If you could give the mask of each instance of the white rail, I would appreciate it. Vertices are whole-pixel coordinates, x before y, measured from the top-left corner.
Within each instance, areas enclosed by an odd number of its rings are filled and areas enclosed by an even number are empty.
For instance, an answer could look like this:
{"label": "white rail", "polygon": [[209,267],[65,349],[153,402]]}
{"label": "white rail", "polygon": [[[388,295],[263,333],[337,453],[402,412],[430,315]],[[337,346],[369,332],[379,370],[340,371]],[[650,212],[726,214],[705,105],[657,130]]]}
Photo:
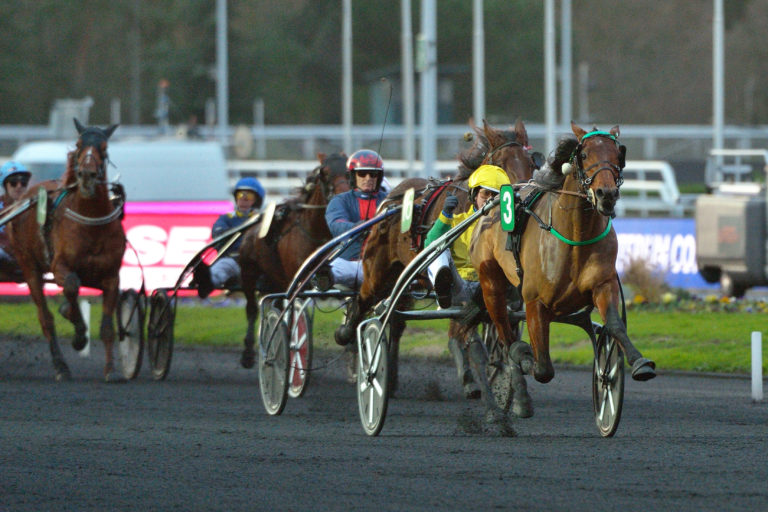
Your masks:
{"label": "white rail", "polygon": [[[629,160],[624,170],[625,180],[622,186],[622,197],[617,206],[617,214],[621,216],[641,216],[645,217],[655,214],[682,216],[692,210],[693,202],[681,197],[672,167],[668,162],[651,160],[643,161]],[[292,194],[296,188],[302,185],[306,177],[316,166],[318,162],[302,160],[276,160],[270,161],[248,160],[231,160],[227,162],[232,187],[241,176],[253,176],[260,180],[267,193],[267,201],[278,201]],[[393,160],[386,161],[387,179],[393,187],[407,177],[421,175],[421,164],[417,161],[413,167],[409,167],[407,160]],[[457,161],[437,161],[435,167],[441,177],[452,176],[457,170]]]}

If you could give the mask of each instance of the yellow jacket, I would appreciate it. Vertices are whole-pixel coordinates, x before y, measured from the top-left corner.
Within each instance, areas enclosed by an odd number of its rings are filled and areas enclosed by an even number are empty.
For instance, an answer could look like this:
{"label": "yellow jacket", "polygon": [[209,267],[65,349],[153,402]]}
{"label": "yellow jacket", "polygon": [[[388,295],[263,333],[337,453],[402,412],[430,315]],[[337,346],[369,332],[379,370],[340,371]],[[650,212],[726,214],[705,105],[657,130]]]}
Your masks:
{"label": "yellow jacket", "polygon": [[[472,225],[461,234],[459,238],[455,240],[451,247],[451,254],[459,274],[464,280],[475,281],[479,279],[476,271],[472,265],[469,256],[469,247],[472,235],[474,230],[477,225],[477,220]],[[463,213],[454,214],[451,218],[445,217],[442,212],[428,233],[425,242],[425,246],[427,246],[446,232],[464,220],[476,211],[473,205],[471,209]]]}

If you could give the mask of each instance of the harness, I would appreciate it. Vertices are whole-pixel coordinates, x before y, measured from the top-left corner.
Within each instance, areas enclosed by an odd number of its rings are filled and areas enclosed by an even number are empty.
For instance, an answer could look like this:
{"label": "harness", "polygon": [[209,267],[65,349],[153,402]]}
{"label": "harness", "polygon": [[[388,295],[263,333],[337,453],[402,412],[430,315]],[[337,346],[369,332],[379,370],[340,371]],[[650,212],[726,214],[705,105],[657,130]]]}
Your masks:
{"label": "harness", "polygon": [[425,237],[431,227],[427,222],[428,217],[442,192],[448,187],[461,188],[453,182],[452,177],[446,180],[437,182],[430,181],[426,188],[419,192],[417,197],[430,193],[426,200],[419,204],[414,204],[414,222],[410,230],[411,238],[411,250],[415,252],[420,252],[423,247]]}

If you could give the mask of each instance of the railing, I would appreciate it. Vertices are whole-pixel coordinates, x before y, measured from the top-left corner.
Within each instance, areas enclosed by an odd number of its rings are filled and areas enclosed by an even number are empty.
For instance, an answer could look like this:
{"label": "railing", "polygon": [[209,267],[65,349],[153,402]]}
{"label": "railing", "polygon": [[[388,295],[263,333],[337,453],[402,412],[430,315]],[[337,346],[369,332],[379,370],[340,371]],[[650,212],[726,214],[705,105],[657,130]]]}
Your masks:
{"label": "railing", "polygon": [[[680,195],[672,166],[666,161],[645,161],[629,160],[624,170],[625,181],[621,188],[622,196],[617,205],[617,213],[621,216],[637,216],[646,217],[660,214],[679,217],[692,212],[693,200]],[[228,164],[229,177],[232,187],[239,178],[246,176],[257,177],[265,188],[267,195],[266,201],[278,201],[287,196],[291,195],[296,188],[302,185],[307,175],[318,163],[311,161],[291,160],[269,161],[247,160],[230,160]],[[391,185],[395,186],[407,177],[420,176],[422,167],[417,161],[411,168],[405,160],[386,160],[386,176]],[[449,177],[457,172],[457,161],[437,161],[435,167],[438,177]]]}

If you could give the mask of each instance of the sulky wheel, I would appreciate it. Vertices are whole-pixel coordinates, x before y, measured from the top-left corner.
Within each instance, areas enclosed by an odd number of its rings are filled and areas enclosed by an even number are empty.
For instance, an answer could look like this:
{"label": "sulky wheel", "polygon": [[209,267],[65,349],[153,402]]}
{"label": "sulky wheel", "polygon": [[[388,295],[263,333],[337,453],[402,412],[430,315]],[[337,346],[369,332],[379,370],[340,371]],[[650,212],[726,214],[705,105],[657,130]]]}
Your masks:
{"label": "sulky wheel", "polygon": [[165,290],[155,290],[152,294],[150,300],[150,306],[147,341],[147,353],[154,380],[165,380],[169,371],[173,352],[175,307],[175,300],[170,298]]}
{"label": "sulky wheel", "polygon": [[388,386],[389,376],[388,370],[389,356],[388,346],[389,342],[389,331],[388,326],[380,337],[383,327],[380,321],[375,319],[367,323],[362,334],[362,339],[358,341],[358,355],[357,390],[359,414],[363,428],[367,435],[374,436],[379,435],[384,423],[387,409],[389,392]]}
{"label": "sulky wheel", "polygon": [[297,300],[294,310],[302,312],[298,315],[294,315],[290,339],[290,363],[288,380],[289,384],[288,395],[292,398],[300,398],[306,390],[309,382],[313,351],[312,326],[312,312],[313,304],[311,303],[302,308],[302,304]]}
{"label": "sulky wheel", "polygon": [[611,437],[615,434],[620,420],[623,402],[624,382],[624,356],[616,339],[607,334],[603,329],[597,339],[593,369],[593,379],[592,386],[593,406],[597,427],[603,437]]}
{"label": "sulky wheel", "polygon": [[144,347],[145,296],[132,289],[122,291],[118,299],[117,316],[119,333],[118,352],[119,362],[123,376],[129,380],[136,378],[140,371]]}
{"label": "sulky wheel", "polygon": [[503,345],[500,340],[496,329],[493,323],[487,322],[482,323],[482,337],[488,356],[488,360],[486,368],[486,375],[495,399],[496,404],[504,411],[508,411],[511,405],[513,397],[513,388],[512,381],[509,374],[505,369],[506,359],[506,352]]}
{"label": "sulky wheel", "polygon": [[285,406],[287,398],[289,366],[289,355],[290,335],[288,327],[280,317],[281,311],[273,306],[269,306],[263,315],[259,332],[258,355],[260,392],[264,406],[268,414],[273,415],[281,414]]}

